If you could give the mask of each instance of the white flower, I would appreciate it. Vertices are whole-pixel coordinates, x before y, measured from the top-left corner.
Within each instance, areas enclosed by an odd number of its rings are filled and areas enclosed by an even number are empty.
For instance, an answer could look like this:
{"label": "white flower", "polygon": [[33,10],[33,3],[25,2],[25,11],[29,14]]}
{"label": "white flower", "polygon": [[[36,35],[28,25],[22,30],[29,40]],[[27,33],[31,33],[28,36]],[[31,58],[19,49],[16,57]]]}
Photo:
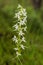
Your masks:
{"label": "white flower", "polygon": [[26,25],[27,20],[25,19],[28,17],[24,17],[22,21],[21,18],[19,24],[22,25]]}
{"label": "white flower", "polygon": [[26,12],[26,9],[23,9],[23,12]]}
{"label": "white flower", "polygon": [[23,30],[20,30],[19,35],[22,36],[25,34],[21,31]]}
{"label": "white flower", "polygon": [[20,10],[18,13],[21,17],[22,15],[21,11]]}
{"label": "white flower", "polygon": [[13,49],[17,51],[18,49],[19,48],[15,48]]}
{"label": "white flower", "polygon": [[17,24],[13,26],[15,29],[16,30],[18,30],[18,24]]}
{"label": "white flower", "polygon": [[15,12],[15,18],[19,17],[18,16],[17,12],[16,14]]}
{"label": "white flower", "polygon": [[22,22],[22,20],[18,23],[21,25],[26,25],[25,21],[23,20]]}
{"label": "white flower", "polygon": [[25,37],[22,37],[22,41],[25,42],[26,42]]}
{"label": "white flower", "polygon": [[22,45],[20,45],[23,50],[25,49],[25,46],[21,44]]}
{"label": "white flower", "polygon": [[23,12],[23,16],[26,16],[28,14],[25,12]]}
{"label": "white flower", "polygon": [[17,51],[16,53],[17,57],[22,55]]}
{"label": "white flower", "polygon": [[14,34],[13,41],[15,41],[16,44],[18,41],[16,36]]}
{"label": "white flower", "polygon": [[27,29],[27,27],[28,26],[24,27],[24,31],[28,30]]}
{"label": "white flower", "polygon": [[22,15],[25,16],[27,15],[26,9],[22,8],[24,9],[21,9]]}
{"label": "white flower", "polygon": [[15,13],[15,18],[21,19],[20,18],[20,13],[18,12],[19,13]]}
{"label": "white flower", "polygon": [[17,18],[20,19],[20,12],[17,13]]}
{"label": "white flower", "polygon": [[15,48],[14,49],[16,52],[16,56],[18,56],[16,57],[21,56],[21,51],[19,51],[23,49],[24,51],[26,46],[25,46],[21,43],[24,42],[25,44],[26,41],[24,36],[25,34],[25,32],[27,28],[26,24],[27,22],[27,14],[26,9],[25,9],[19,4],[18,3],[17,12],[15,13],[15,17],[17,20],[16,19],[17,23],[12,27],[14,27],[14,31],[17,32],[17,38],[14,34],[13,40],[16,44],[17,43]]}
{"label": "white flower", "polygon": [[17,8],[21,8],[22,7],[19,3]]}
{"label": "white flower", "polygon": [[24,20],[26,24],[27,21],[26,18],[27,20],[27,16],[23,18],[23,22]]}

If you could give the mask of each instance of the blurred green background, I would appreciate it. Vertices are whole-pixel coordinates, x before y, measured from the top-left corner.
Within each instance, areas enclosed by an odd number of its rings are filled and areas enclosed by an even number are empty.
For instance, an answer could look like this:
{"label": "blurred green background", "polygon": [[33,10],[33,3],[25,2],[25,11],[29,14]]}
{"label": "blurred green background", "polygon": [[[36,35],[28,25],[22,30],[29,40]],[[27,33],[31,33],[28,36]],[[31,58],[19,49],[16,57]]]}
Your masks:
{"label": "blurred green background", "polygon": [[[27,25],[28,29],[27,30],[26,37],[27,43],[25,45],[29,47],[23,52],[22,58],[21,56],[21,61],[23,65],[43,65],[43,6],[42,4],[40,9],[36,9],[35,11],[34,6],[32,6],[32,2],[29,1],[31,0],[0,0],[0,65],[16,65],[17,61],[16,59],[15,61],[15,53],[13,49],[14,47],[14,43],[12,42],[12,38],[14,34],[12,28],[12,27],[14,24],[15,19],[14,18],[15,11],[17,7],[18,4],[21,4],[25,9],[26,7],[27,13],[27,17],[28,15],[27,20]],[[18,65],[21,65],[19,61],[18,60]]]}

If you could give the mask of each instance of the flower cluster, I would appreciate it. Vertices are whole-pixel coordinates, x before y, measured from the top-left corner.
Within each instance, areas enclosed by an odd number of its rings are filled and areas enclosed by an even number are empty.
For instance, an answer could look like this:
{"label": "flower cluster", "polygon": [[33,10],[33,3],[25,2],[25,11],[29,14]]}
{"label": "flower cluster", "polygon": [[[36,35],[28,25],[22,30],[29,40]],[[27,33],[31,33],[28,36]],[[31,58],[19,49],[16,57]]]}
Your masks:
{"label": "flower cluster", "polygon": [[27,14],[26,9],[25,9],[19,4],[17,8],[17,12],[15,14],[15,18],[17,19],[17,23],[15,25],[14,23],[13,29],[14,27],[14,31],[16,31],[17,35],[13,35],[15,36],[12,38],[16,45],[16,47],[14,49],[16,52],[17,57],[22,55],[21,54],[22,49],[25,50],[25,45],[24,47],[23,43],[26,43],[25,37],[25,33],[27,29],[26,22],[27,24]]}

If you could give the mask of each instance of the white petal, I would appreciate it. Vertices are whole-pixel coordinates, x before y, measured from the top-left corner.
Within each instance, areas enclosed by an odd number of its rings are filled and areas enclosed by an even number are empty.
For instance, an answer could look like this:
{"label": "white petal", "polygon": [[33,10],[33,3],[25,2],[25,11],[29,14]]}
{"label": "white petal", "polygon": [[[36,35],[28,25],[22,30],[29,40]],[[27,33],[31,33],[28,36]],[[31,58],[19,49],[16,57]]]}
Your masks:
{"label": "white petal", "polygon": [[14,50],[18,50],[18,48],[14,48]]}
{"label": "white petal", "polygon": [[27,27],[28,26],[24,27],[24,31],[26,31]]}
{"label": "white petal", "polygon": [[22,55],[18,52],[16,52],[17,57],[20,56]]}
{"label": "white petal", "polygon": [[25,46],[24,45],[20,45],[23,50],[25,49]]}
{"label": "white petal", "polygon": [[18,6],[18,8],[21,8],[22,7],[19,3]]}
{"label": "white petal", "polygon": [[25,34],[21,31],[20,30],[19,35],[23,36],[21,35],[23,35]]}
{"label": "white petal", "polygon": [[13,26],[15,29],[16,30],[18,30],[18,24],[16,24]]}
{"label": "white petal", "polygon": [[22,40],[24,42],[26,42],[25,37],[23,37]]}
{"label": "white petal", "polygon": [[14,41],[16,42],[14,43],[18,43],[17,37],[14,35],[15,36],[11,39]]}

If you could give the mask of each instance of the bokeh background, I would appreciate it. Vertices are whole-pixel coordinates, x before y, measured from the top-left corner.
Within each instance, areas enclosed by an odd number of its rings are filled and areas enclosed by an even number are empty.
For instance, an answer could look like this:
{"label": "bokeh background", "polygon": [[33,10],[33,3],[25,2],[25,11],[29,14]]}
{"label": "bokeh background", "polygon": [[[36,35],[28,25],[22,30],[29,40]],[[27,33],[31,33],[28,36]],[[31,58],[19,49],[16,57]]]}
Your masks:
{"label": "bokeh background", "polygon": [[[24,51],[23,52],[21,59],[22,64],[24,65],[43,65],[43,5],[43,0],[42,1],[42,2],[39,3],[41,3],[40,7],[35,7],[34,3],[33,5],[33,0],[0,0],[0,65],[17,65],[15,64],[19,65],[21,65],[21,63],[19,61],[15,60],[15,53],[13,49],[15,45],[14,44],[12,41],[12,38],[14,34],[12,28],[12,27],[14,24],[15,19],[14,18],[15,10],[17,9],[17,5],[20,4],[25,8],[26,8],[27,12],[27,17],[28,15],[27,20],[27,30],[26,37],[27,43],[25,44],[28,48]],[[17,64],[17,61],[19,63]]]}

